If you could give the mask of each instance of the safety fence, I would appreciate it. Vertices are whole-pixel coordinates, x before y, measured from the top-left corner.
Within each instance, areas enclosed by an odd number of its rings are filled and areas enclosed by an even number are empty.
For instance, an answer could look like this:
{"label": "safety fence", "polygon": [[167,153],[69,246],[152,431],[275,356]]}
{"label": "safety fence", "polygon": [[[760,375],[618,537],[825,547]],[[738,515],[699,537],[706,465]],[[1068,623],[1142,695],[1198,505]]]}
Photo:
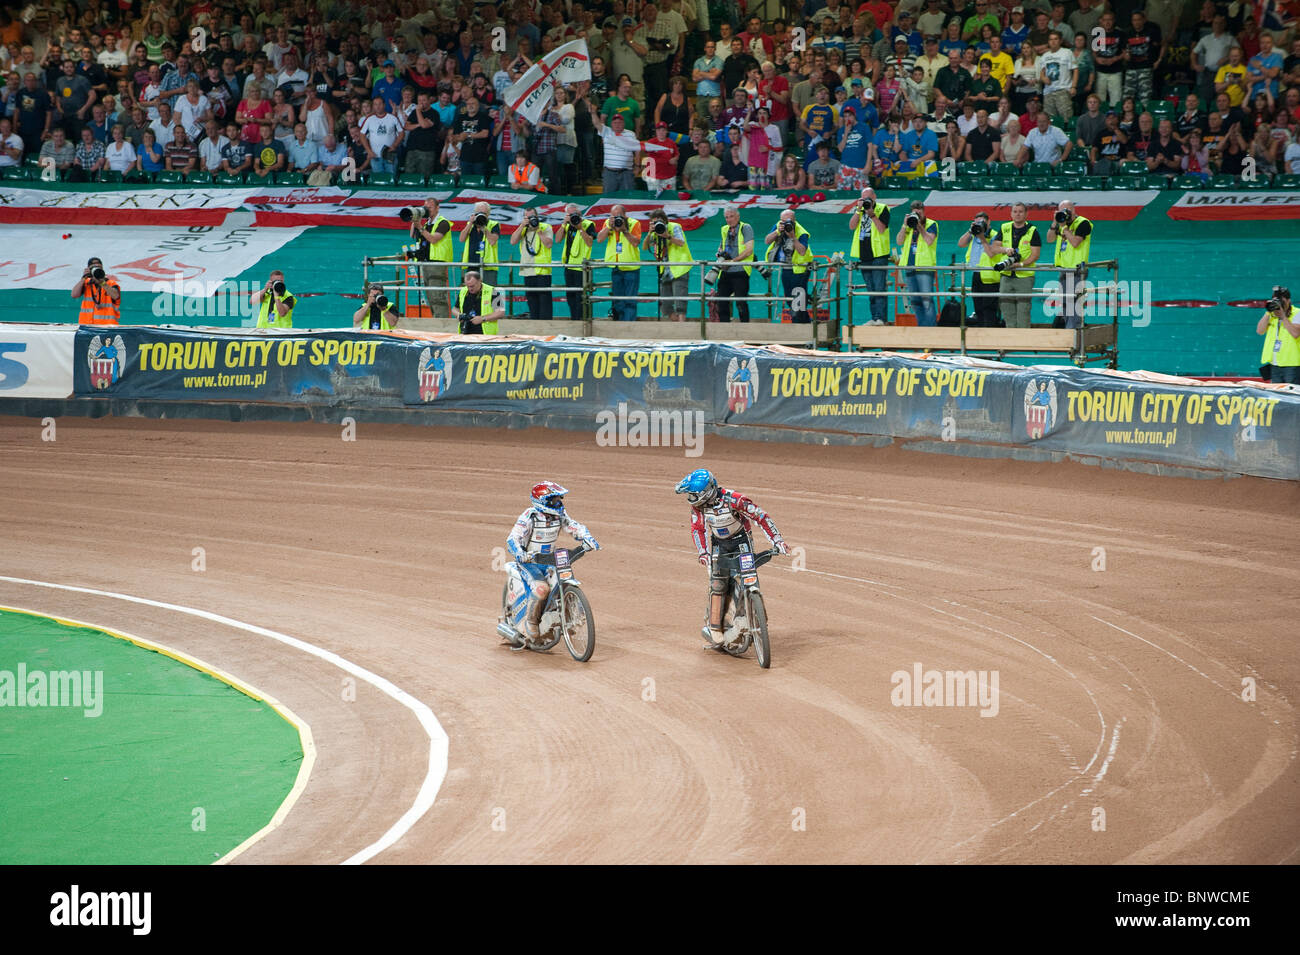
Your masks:
{"label": "safety fence", "polygon": [[[969,278],[981,269],[957,262],[914,271],[929,276],[928,290],[914,288],[910,271],[897,263],[869,266],[836,256],[815,256],[807,273],[796,274],[786,265],[762,261],[746,263],[753,274],[742,283],[748,295],[723,294],[718,284],[723,270],[741,267],[729,260],[638,261],[620,266],[637,273],[636,295],[615,294],[610,264],[588,260],[578,264],[497,262],[478,265],[417,261],[399,257],[369,257],[363,260],[364,280],[381,286],[413,329],[449,333],[461,330],[450,314],[466,270],[478,269],[495,291],[494,306],[505,313],[499,330],[508,334],[558,334],[658,340],[737,340],[845,351],[868,349],[996,355],[1053,354],[1068,357],[1080,366],[1099,361],[1118,368],[1118,320],[1125,303],[1118,290],[1118,261],[1091,262],[1066,276],[1054,266],[1018,266],[1015,271],[1063,276],[1065,287],[1079,281],[1079,288],[1031,289],[1020,297],[1073,307],[1082,317],[1075,329],[1046,325],[1016,328],[977,325],[971,310],[979,300],[1005,300],[1006,292],[973,290]],[[662,272],[674,266],[696,272],[695,292],[660,294]],[[649,302],[676,316],[676,321],[616,318],[619,303]],[[563,307],[569,318],[541,320],[520,308],[530,293],[548,296],[553,317]],[[873,297],[894,306],[882,324],[869,321]],[[526,269],[550,275],[549,285],[514,284],[512,276],[522,280]],[[871,289],[865,273],[881,270],[887,274],[881,290]],[[928,325],[916,315],[921,300],[931,301],[932,320]],[[641,272],[651,270],[655,291],[641,292]],[[1108,278],[1093,284],[1083,282],[1090,271],[1104,270]],[[953,320],[940,324],[937,320],[947,303],[953,303]],[[426,277],[442,274],[448,284],[429,284]],[[608,322],[596,317],[606,306],[611,310]],[[742,303],[749,320],[739,318]]]}
{"label": "safety fence", "polygon": [[514,421],[596,432],[612,423],[641,435],[640,444],[668,444],[688,420],[711,432],[767,440],[898,439],[956,453],[1065,455],[1300,480],[1300,389],[1291,386],[1213,385],[1145,373],[1093,372],[1079,368],[1020,367],[975,358],[813,353],[778,345],[756,346],[700,341],[674,343],[347,332],[181,330],[161,327],[0,325],[0,412],[49,414],[37,399],[111,399],[152,405],[160,415],[177,403],[329,408],[435,422],[442,411],[496,414]]}

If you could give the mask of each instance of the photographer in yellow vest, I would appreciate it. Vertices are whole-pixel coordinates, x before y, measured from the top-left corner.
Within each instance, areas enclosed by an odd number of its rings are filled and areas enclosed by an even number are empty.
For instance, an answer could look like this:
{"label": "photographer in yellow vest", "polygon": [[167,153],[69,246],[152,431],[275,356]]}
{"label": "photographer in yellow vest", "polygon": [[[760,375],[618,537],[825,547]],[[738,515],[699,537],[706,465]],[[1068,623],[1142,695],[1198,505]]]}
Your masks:
{"label": "photographer in yellow vest", "polygon": [[392,301],[385,295],[383,288],[379,283],[369,283],[364,302],[354,313],[353,318],[354,328],[358,330],[379,331],[388,331],[397,326],[399,320]]}
{"label": "photographer in yellow vest", "polygon": [[250,303],[260,307],[256,323],[256,328],[274,328],[289,329],[293,327],[293,312],[296,298],[288,291],[284,281],[284,273],[276,269],[270,273],[266,286],[250,295]]}
{"label": "photographer in yellow vest", "polygon": [[660,208],[650,214],[650,228],[643,234],[643,243],[651,247],[655,259],[664,264],[659,267],[659,289],[661,316],[672,321],[685,321],[691,257],[683,229],[678,223],[670,222],[666,213]]}
{"label": "photographer in yellow vest", "polygon": [[531,210],[524,213],[525,219],[524,224],[516,228],[511,238],[511,245],[520,245],[520,261],[528,305],[529,315],[532,320],[549,320],[553,319],[552,286],[552,269],[541,266],[551,264],[553,243],[553,231],[551,225],[541,222],[537,212]]}
{"label": "photographer in yellow vest", "polygon": [[501,224],[490,219],[490,205],[486,202],[480,201],[475,204],[474,213],[467,222],[460,235],[463,244],[462,261],[467,268],[475,268],[480,271],[481,279],[487,284],[495,286],[497,282],[497,265],[499,261],[498,244],[501,232]]}
{"label": "photographer in yellow vest", "polygon": [[767,262],[781,266],[782,295],[790,300],[791,322],[796,323],[811,323],[808,298],[813,258],[810,247],[810,236],[806,229],[796,221],[796,212],[792,209],[786,209],[780,214],[777,225],[765,238]]}
{"label": "photographer in yellow vest", "polygon": [[1257,333],[1265,336],[1264,347],[1261,356],[1261,373],[1266,379],[1277,383],[1300,384],[1300,334],[1300,310],[1293,306],[1289,289],[1281,286],[1276,286],[1257,325]]}
{"label": "photographer in yellow vest", "polygon": [[613,318],[619,321],[636,321],[637,307],[636,297],[639,293],[639,267],[642,227],[640,222],[629,217],[624,206],[618,203],[611,208],[611,215],[597,234],[597,241],[606,240],[605,263],[611,267],[611,295],[625,298],[613,301]]}
{"label": "photographer in yellow vest", "polygon": [[1077,328],[1082,325],[1082,301],[1085,289],[1083,285],[1088,273],[1086,265],[1089,257],[1093,223],[1076,213],[1074,200],[1064,199],[1058,205],[1053,224],[1047,234],[1047,241],[1056,243],[1054,265],[1059,269],[1058,280],[1062,286],[1062,314],[1055,324],[1059,327]]}
{"label": "photographer in yellow vest", "polygon": [[1011,208],[1011,221],[1001,225],[998,239],[1006,258],[1003,263],[999,288],[1002,316],[1007,328],[1030,328],[1032,323],[1032,295],[1035,273],[1030,267],[1037,263],[1042,251],[1042,239],[1036,227],[1027,221],[1027,208],[1024,202],[1015,202]]}
{"label": "photographer in yellow vest", "polygon": [[[561,262],[565,267],[563,273],[564,285],[571,289],[578,289],[584,286],[584,274],[581,266],[591,258],[597,235],[595,224],[582,216],[578,204],[570,203],[565,206],[565,220],[555,240],[561,250]],[[582,291],[569,291],[565,293],[571,319],[576,321],[585,319]]]}
{"label": "photographer in yellow vest", "polygon": [[458,320],[460,334],[497,334],[499,320],[506,315],[499,299],[499,293],[490,285],[483,283],[477,270],[467,270],[464,275],[464,285],[459,291],[452,309],[452,317]]}
{"label": "photographer in yellow vest", "polygon": [[990,227],[990,218],[986,212],[980,211],[974,218],[968,230],[958,239],[958,247],[966,249],[965,262],[975,270],[966,273],[972,295],[974,318],[967,323],[971,327],[993,327],[997,326],[998,300],[998,291],[1001,274],[994,266],[995,259],[1001,257],[1001,247]]}
{"label": "photographer in yellow vest", "polygon": [[[410,237],[418,243],[414,258],[421,263],[451,263],[454,259],[454,253],[451,221],[440,214],[440,201],[435,197],[429,197],[424,204],[423,214],[410,214],[419,210],[403,210],[402,219],[409,222]],[[443,286],[443,291],[425,291],[424,296],[432,318],[445,318],[449,313],[450,291],[444,289],[450,285],[450,267],[444,264],[421,264],[420,269],[420,284],[427,286]]]}
{"label": "photographer in yellow vest", "polygon": [[903,268],[911,304],[918,326],[934,326],[938,323],[934,295],[936,283],[937,222],[926,217],[923,200],[913,200],[895,239],[900,247],[898,264]]}
{"label": "photographer in yellow vest", "polygon": [[[889,207],[878,201],[874,189],[867,187],[861,191],[861,200],[850,219],[850,226],[853,236],[849,259],[861,273],[866,290],[872,293],[884,293],[890,262]],[[872,323],[885,324],[888,316],[888,298],[882,294],[868,295]]]}

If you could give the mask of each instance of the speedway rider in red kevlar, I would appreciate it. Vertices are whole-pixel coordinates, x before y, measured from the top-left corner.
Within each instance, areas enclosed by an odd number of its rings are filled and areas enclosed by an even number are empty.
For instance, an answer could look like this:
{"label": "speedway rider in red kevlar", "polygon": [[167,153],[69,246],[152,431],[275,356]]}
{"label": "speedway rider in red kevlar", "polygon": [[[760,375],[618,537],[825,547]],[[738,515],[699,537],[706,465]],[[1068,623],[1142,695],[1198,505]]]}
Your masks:
{"label": "speedway rider in red kevlar", "polygon": [[676,493],[685,493],[691,506],[691,532],[701,564],[710,568],[710,598],[708,623],[702,634],[710,641],[705,648],[716,649],[723,643],[723,625],[730,580],[724,562],[717,558],[752,551],[750,531],[753,523],[757,523],[771,542],[776,553],[789,554],[789,548],[769,516],[744,494],[721,487],[709,470],[699,469],[686,476],[676,487]]}
{"label": "speedway rider in red kevlar", "polygon": [[509,622],[518,633],[530,639],[537,638],[539,618],[555,579],[554,559],[553,555],[559,534],[563,529],[593,550],[599,550],[599,544],[584,525],[573,520],[565,511],[563,498],[568,493],[566,489],[549,480],[533,486],[531,494],[531,506],[520,515],[507,540],[507,548],[515,560],[507,565]]}

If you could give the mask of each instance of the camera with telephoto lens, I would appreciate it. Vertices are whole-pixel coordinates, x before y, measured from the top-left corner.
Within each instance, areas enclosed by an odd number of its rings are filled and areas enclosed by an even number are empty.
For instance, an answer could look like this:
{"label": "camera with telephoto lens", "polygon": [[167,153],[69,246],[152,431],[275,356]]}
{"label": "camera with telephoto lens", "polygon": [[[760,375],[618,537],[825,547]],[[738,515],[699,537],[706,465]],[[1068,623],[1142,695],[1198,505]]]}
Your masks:
{"label": "camera with telephoto lens", "polygon": [[793,220],[786,220],[781,223],[780,228],[781,231],[788,234],[794,230],[794,224]]}
{"label": "camera with telephoto lens", "polygon": [[653,230],[656,235],[661,236],[665,235],[668,227],[666,222],[661,221],[656,221],[653,225]]}
{"label": "camera with telephoto lens", "polygon": [[538,215],[534,213],[530,213],[526,219],[526,225],[531,229],[535,229],[539,227],[540,221]]}
{"label": "camera with telephoto lens", "polygon": [[1268,300],[1265,307],[1268,312],[1275,313],[1282,311],[1282,304],[1279,298],[1275,297]]}
{"label": "camera with telephoto lens", "polygon": [[105,280],[106,276],[105,270],[101,267],[96,267],[91,270],[91,276],[94,281],[98,282],[102,282]]}
{"label": "camera with telephoto lens", "polygon": [[428,217],[428,210],[424,207],[403,207],[398,213],[400,219],[404,222],[409,223],[415,220],[422,220]]}
{"label": "camera with telephoto lens", "polygon": [[479,213],[474,216],[473,223],[474,226],[480,229],[486,228],[489,220],[487,214]]}
{"label": "camera with telephoto lens", "polygon": [[983,235],[984,231],[984,226],[982,220],[974,220],[970,227],[970,233],[972,236],[979,237]]}
{"label": "camera with telephoto lens", "polygon": [[612,225],[615,230],[623,230],[626,226],[626,219],[622,216],[617,216],[612,219]]}
{"label": "camera with telephoto lens", "polygon": [[918,228],[920,223],[920,220],[918,215],[914,213],[909,213],[905,218],[904,222],[907,227],[914,230]]}
{"label": "camera with telephoto lens", "polygon": [[273,284],[272,289],[273,293],[277,296],[283,296],[286,292],[286,284],[282,281],[278,281]]}
{"label": "camera with telephoto lens", "polygon": [[375,304],[381,312],[387,310],[389,306],[389,300],[385,295],[381,294],[375,299],[374,305]]}
{"label": "camera with telephoto lens", "polygon": [[1059,224],[1064,224],[1068,222],[1070,218],[1069,213],[1065,210],[1057,210],[1054,215],[1054,221]]}
{"label": "camera with telephoto lens", "polygon": [[676,44],[667,38],[650,37],[647,40],[647,45],[650,50],[665,52],[674,49]]}

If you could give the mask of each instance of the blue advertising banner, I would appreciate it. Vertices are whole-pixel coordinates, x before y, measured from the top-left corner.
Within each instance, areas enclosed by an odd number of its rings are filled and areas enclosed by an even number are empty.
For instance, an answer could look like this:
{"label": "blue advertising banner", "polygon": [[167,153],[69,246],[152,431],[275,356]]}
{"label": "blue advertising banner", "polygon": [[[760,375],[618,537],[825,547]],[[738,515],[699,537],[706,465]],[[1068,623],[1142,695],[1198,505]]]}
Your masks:
{"label": "blue advertising banner", "polygon": [[720,421],[733,425],[761,425],[852,433],[974,441],[1009,441],[1012,379],[1004,369],[954,362],[883,357],[804,357],[733,346],[718,346],[716,360],[719,366],[715,404]]}
{"label": "blue advertising banner", "polygon": [[407,341],[380,335],[346,332],[247,334],[199,332],[130,326],[82,327],[78,330],[74,350],[74,393],[81,397],[150,398],[168,400],[217,400],[284,401],[336,404],[353,402],[396,404],[401,401],[402,353]]}
{"label": "blue advertising banner", "polygon": [[635,410],[675,410],[701,413],[708,422],[713,420],[711,376],[714,346],[700,343],[629,344],[534,341],[477,344],[458,341],[409,344],[402,392],[406,404],[480,410],[593,416],[602,411]]}

